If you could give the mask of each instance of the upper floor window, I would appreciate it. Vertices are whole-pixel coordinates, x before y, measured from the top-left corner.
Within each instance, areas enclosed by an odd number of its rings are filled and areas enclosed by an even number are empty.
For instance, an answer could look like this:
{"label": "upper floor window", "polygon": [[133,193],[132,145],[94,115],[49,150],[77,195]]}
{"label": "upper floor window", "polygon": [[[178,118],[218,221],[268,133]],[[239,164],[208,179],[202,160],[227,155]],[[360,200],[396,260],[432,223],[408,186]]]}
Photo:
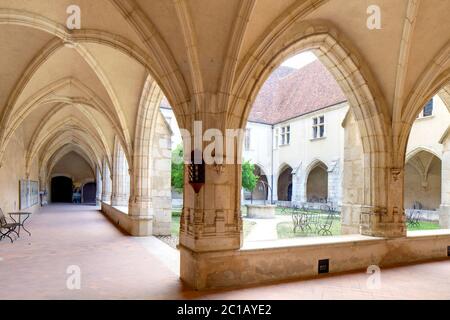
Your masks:
{"label": "upper floor window", "polygon": [[313,139],[323,138],[325,135],[325,127],[324,116],[319,116],[321,117],[317,117],[313,118]]}
{"label": "upper floor window", "polygon": [[245,138],[244,143],[246,152],[247,151],[249,151],[251,147],[251,129],[247,128],[245,131]]}
{"label": "upper floor window", "polygon": [[422,115],[424,117],[432,116],[433,114],[433,100],[431,99],[425,106],[423,110]]}
{"label": "upper floor window", "polygon": [[290,143],[290,126],[288,125],[289,126],[282,127],[280,133],[280,145],[289,145]]}

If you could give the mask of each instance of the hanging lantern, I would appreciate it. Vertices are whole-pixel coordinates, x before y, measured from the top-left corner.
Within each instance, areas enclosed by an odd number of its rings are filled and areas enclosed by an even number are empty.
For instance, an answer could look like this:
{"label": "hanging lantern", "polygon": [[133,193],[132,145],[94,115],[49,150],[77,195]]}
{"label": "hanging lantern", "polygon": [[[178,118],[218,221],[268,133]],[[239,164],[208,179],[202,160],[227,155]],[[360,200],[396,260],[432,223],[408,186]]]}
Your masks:
{"label": "hanging lantern", "polygon": [[205,163],[202,156],[202,152],[198,150],[191,151],[191,161],[188,167],[189,183],[197,194],[198,194],[205,183]]}

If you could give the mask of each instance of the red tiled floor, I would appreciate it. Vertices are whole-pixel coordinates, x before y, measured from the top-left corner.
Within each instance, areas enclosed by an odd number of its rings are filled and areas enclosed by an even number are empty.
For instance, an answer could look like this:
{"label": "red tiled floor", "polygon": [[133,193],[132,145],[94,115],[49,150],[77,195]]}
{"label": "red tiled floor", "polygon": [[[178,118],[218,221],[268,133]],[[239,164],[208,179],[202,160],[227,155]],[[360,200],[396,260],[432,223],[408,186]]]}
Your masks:
{"label": "red tiled floor", "polygon": [[[94,207],[74,206],[50,206],[33,217],[29,224],[32,237],[23,234],[21,239],[12,244],[6,241],[0,241],[0,278],[1,284],[0,299],[191,299],[288,299],[450,299],[450,261],[435,262],[398,268],[382,270],[381,277],[381,289],[372,290],[367,287],[366,283],[369,276],[364,273],[356,273],[303,281],[299,281],[233,290],[221,291],[195,292],[183,286],[175,272],[174,259],[167,259],[174,256],[173,249],[159,242],[155,238],[137,239],[122,234],[101,214]],[[65,272],[70,265],[78,265],[81,269],[81,290],[67,290],[66,282],[69,275]]]}

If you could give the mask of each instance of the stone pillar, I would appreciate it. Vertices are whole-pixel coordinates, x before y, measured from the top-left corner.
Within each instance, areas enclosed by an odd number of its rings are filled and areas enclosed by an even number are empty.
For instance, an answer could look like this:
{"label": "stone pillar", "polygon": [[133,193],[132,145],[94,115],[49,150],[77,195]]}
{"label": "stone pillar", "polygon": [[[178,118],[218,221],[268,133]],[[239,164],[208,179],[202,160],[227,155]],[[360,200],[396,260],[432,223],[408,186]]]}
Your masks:
{"label": "stone pillar", "polygon": [[112,183],[112,187],[111,206],[128,206],[129,200],[130,184],[130,180],[129,169],[126,157],[124,152],[117,138],[116,140],[114,149],[113,164]]}
{"label": "stone pillar", "polygon": [[328,171],[328,202],[332,203],[336,208],[342,204],[341,193],[341,179],[340,160],[333,160]]}
{"label": "stone pillar", "polygon": [[152,198],[154,219],[153,226],[153,235],[171,235],[172,205],[171,182],[171,132],[162,115],[158,112],[158,117],[152,150],[152,166],[151,175],[152,179],[151,183],[152,191]]}
{"label": "stone pillar", "polygon": [[[195,289],[202,289],[208,286],[205,271],[208,267],[202,254],[209,252],[214,252],[218,255],[240,249],[243,237],[242,232],[242,221],[240,207],[242,168],[236,151],[242,145],[241,140],[234,143],[235,156],[228,154],[228,157],[234,158],[225,164],[207,164],[205,171],[205,182],[199,193],[195,193],[193,187],[189,184],[188,167],[185,168],[184,204],[181,220],[180,239],[180,263],[181,267],[180,274],[182,280]],[[223,115],[218,113],[204,113],[202,121],[203,128],[195,135],[191,133],[192,139],[196,135],[202,135],[207,129],[217,128],[224,133],[224,126]],[[204,149],[207,144],[199,147],[192,143],[192,147],[186,150]],[[220,274],[215,282],[225,281]],[[192,133],[192,129],[187,129]]]}
{"label": "stone pillar", "polygon": [[303,164],[300,164],[292,178],[293,188],[293,204],[296,205],[301,205],[307,202],[306,200],[305,181],[305,171],[302,165]]}
{"label": "stone pillar", "polygon": [[364,152],[362,141],[369,139],[360,136],[358,124],[350,111],[343,123],[345,131],[344,150],[343,193],[343,201],[341,209],[342,234],[351,234],[360,233],[364,235],[391,238],[406,236],[406,230],[403,201],[404,168],[392,168],[388,166],[389,155],[382,152]]}
{"label": "stone pillar", "polygon": [[350,111],[343,125],[345,130],[344,149],[344,162],[342,188],[343,190],[341,212],[341,234],[360,234],[360,228],[361,213],[363,209],[364,195],[364,179],[363,156],[363,149],[357,124]]}
{"label": "stone pillar", "polygon": [[275,204],[278,200],[278,175],[274,174],[273,177],[273,183],[272,187],[273,193],[273,200]]}
{"label": "stone pillar", "polygon": [[101,173],[101,169],[98,167],[96,167],[96,204],[98,207],[101,203],[102,199],[102,192],[103,182]]}
{"label": "stone pillar", "polygon": [[103,163],[103,168],[102,189],[102,198],[101,200],[106,203],[110,203],[111,201],[112,188],[111,173],[108,166],[106,159]]}
{"label": "stone pillar", "polygon": [[446,229],[450,229],[450,136],[447,132],[447,135],[440,141],[443,145],[442,166],[442,172],[441,179],[442,183],[441,190],[441,204],[439,212],[439,219],[440,227]]}
{"label": "stone pillar", "polygon": [[129,215],[132,223],[131,234],[135,236],[164,235],[171,235],[171,229],[171,133],[162,115],[158,113],[152,135],[153,138],[151,142],[145,141],[138,142],[134,157],[134,169],[130,171],[131,183],[129,209]]}

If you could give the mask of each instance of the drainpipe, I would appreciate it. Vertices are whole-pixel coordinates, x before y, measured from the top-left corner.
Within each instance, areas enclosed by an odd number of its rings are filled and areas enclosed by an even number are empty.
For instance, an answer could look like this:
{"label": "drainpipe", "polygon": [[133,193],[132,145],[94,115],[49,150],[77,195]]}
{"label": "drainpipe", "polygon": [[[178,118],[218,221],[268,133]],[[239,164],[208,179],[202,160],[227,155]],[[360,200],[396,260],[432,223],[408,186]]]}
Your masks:
{"label": "drainpipe", "polygon": [[271,126],[272,131],[271,140],[271,187],[272,185],[271,192],[271,202],[272,206],[274,204],[273,197],[274,176],[273,174],[274,172],[274,151],[273,147],[274,143],[274,125]]}

